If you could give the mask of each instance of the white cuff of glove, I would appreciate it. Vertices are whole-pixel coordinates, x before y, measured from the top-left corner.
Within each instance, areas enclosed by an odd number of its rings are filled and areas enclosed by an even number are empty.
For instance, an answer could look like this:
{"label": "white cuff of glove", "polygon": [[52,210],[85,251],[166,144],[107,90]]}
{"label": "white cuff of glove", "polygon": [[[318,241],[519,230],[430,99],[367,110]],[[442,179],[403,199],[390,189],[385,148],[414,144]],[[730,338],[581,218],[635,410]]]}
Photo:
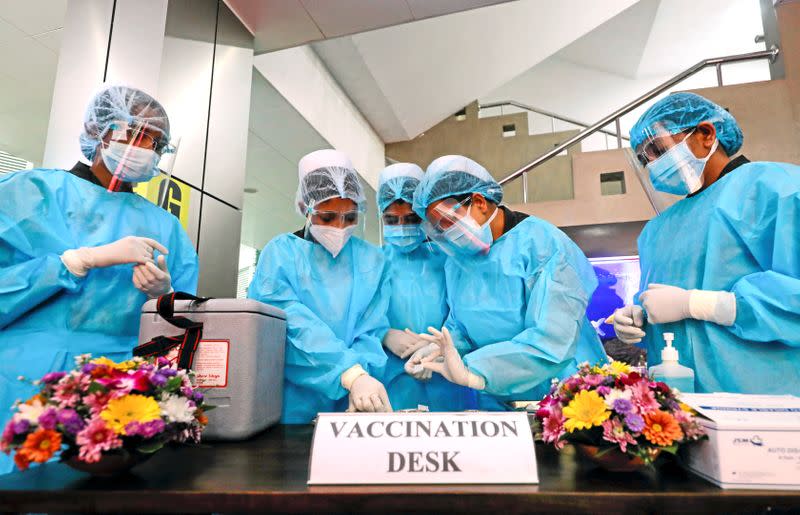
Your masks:
{"label": "white cuff of glove", "polygon": [[472,372],[468,370],[468,387],[472,389],[479,390],[484,390],[486,386],[486,382],[483,377]]}
{"label": "white cuff of glove", "polygon": [[94,261],[90,253],[87,248],[83,247],[82,248],[65,251],[60,257],[61,261],[70,272],[75,276],[80,278],[85,277],[90,269],[94,267]]}
{"label": "white cuff of glove", "polygon": [[341,376],[341,385],[349,392],[354,381],[359,377],[363,375],[368,375],[367,373],[360,364],[356,364],[344,372]]}
{"label": "white cuff of glove", "polygon": [[734,324],[736,317],[736,299],[733,293],[722,291],[691,290],[689,301],[689,311],[692,318],[716,323],[725,326],[730,326]]}

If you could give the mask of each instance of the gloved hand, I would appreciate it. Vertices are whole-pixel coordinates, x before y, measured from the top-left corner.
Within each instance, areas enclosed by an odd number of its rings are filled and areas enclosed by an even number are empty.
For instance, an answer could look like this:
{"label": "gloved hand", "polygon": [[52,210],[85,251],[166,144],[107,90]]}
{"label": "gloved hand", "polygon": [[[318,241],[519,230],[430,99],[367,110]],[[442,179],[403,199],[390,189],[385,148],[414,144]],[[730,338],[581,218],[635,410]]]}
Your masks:
{"label": "gloved hand", "polygon": [[[485,387],[485,379],[469,370],[463,361],[454,344],[448,329],[444,326],[440,332],[431,326],[429,330],[431,334],[427,339],[436,343],[440,348],[443,361],[437,361],[433,354],[421,360],[424,368],[439,373],[451,382],[457,384],[478,390],[483,390]],[[420,335],[423,337],[429,336],[427,335]]]}
{"label": "gloved hand", "polygon": [[353,382],[350,388],[348,412],[358,411],[359,412],[393,412],[385,387],[381,382],[365,373],[357,377]]}
{"label": "gloved hand", "polygon": [[140,265],[134,266],[132,282],[136,288],[145,293],[152,298],[156,298],[172,291],[171,282],[171,277],[167,268],[165,257],[161,254],[157,260],[158,266],[150,262]]}
{"label": "gloved hand", "polygon": [[690,318],[712,322],[727,326],[733,325],[736,317],[736,302],[734,293],[722,291],[690,290],[668,285],[650,284],[647,289],[640,297],[644,309],[651,323],[666,323],[678,321]]}
{"label": "gloved hand", "polygon": [[644,312],[641,306],[635,305],[628,305],[614,311],[613,318],[613,327],[617,337],[620,341],[626,344],[632,344],[639,343],[646,334],[643,330],[644,324]]}
{"label": "gloved hand", "polygon": [[394,329],[389,329],[383,340],[383,345],[400,358],[404,359],[429,343],[423,339],[417,334],[408,329],[401,331]]}
{"label": "gloved hand", "polygon": [[432,377],[433,372],[424,368],[422,365],[422,359],[432,355],[436,358],[441,358],[441,350],[436,343],[426,343],[426,346],[421,348],[414,352],[405,364],[404,367],[406,373],[419,380],[426,381]]}
{"label": "gloved hand", "polygon": [[68,250],[61,255],[61,260],[69,271],[75,276],[82,277],[86,275],[91,268],[101,268],[124,264],[144,264],[148,262],[153,262],[153,253],[154,249],[164,254],[168,254],[168,250],[155,240],[148,238],[133,236],[127,236],[109,244],[95,247],[82,247],[78,249]]}

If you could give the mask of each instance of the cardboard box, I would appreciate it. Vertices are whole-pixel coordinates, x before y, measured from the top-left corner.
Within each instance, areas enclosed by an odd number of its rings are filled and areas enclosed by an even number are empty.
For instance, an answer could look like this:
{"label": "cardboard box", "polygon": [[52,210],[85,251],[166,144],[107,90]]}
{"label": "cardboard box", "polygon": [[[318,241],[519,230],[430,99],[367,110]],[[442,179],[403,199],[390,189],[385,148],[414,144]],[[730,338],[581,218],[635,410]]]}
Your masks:
{"label": "cardboard box", "polygon": [[722,488],[739,489],[800,489],[800,397],[715,393],[711,394],[682,394],[681,400],[699,412],[701,424],[706,428],[709,439],[689,447],[685,455],[687,465],[690,470]]}

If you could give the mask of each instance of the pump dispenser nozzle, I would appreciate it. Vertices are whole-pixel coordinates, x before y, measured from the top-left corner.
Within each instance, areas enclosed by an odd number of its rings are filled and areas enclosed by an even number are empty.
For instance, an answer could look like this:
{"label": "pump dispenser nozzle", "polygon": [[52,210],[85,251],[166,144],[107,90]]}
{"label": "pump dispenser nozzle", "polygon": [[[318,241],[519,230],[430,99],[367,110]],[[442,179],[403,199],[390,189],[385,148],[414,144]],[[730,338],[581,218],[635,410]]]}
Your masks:
{"label": "pump dispenser nozzle", "polygon": [[661,354],[662,362],[677,362],[679,359],[679,355],[677,349],[674,348],[672,344],[675,336],[674,333],[664,333],[663,335],[665,342],[665,347],[662,349]]}

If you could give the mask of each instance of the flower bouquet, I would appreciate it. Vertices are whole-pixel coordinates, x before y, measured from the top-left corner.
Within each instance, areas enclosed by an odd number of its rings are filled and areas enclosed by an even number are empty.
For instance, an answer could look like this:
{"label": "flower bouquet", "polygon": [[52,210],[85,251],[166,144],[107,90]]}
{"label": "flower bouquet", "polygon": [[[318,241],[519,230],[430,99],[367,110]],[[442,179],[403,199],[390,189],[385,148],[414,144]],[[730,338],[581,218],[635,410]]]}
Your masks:
{"label": "flower bouquet", "polygon": [[560,449],[567,443],[575,444],[580,452],[608,470],[617,471],[630,471],[651,465],[662,452],[675,454],[680,445],[703,438],[705,434],[691,410],[676,399],[677,392],[664,383],[654,381],[619,361],[601,366],[592,366],[584,362],[576,374],[561,381],[555,381],[550,392],[540,403],[536,415],[542,439]]}
{"label": "flower bouquet", "polygon": [[193,387],[193,372],[174,368],[167,359],[159,358],[154,362],[136,358],[118,364],[104,357],[93,359],[88,355],[76,357],[76,368],[69,372],[52,372],[33,383],[40,386],[40,392],[26,401],[15,404],[15,413],[0,437],[0,450],[8,454],[13,451],[15,464],[24,471],[32,462],[44,463],[60,453],[59,458],[75,468],[99,475],[108,475],[123,471],[145,460],[169,442],[198,442],[208,420],[205,414],[211,407],[204,404],[203,394]]}

